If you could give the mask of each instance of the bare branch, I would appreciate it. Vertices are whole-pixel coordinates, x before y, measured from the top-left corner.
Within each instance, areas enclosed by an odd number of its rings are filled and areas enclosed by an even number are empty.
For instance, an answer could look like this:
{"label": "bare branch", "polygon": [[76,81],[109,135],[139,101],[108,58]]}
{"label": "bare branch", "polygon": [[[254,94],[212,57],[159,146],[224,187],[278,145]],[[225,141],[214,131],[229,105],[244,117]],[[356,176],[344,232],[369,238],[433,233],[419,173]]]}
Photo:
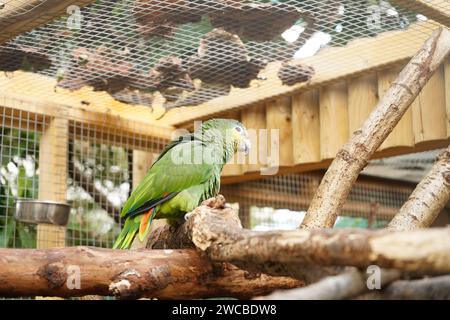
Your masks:
{"label": "bare branch", "polygon": [[450,300],[450,275],[408,281],[404,280],[395,281],[385,289],[381,291],[374,291],[357,297],[357,299],[378,299],[389,300],[387,299],[397,300],[401,299],[408,300],[414,300],[412,299],[423,300],[427,299],[430,300]]}
{"label": "bare branch", "polygon": [[224,202],[223,196],[207,201],[193,211],[185,226],[190,238],[196,247],[206,252],[213,261],[228,262],[232,263],[243,269],[268,273],[272,275],[290,271],[289,276],[296,276],[295,272],[306,265],[337,266],[354,266],[362,268],[375,264],[384,268],[395,268],[405,271],[412,271],[426,273],[445,273],[450,271],[450,228],[397,232],[383,230],[375,231],[362,229],[306,230],[254,232],[241,227],[237,213],[230,208],[223,208]]}
{"label": "bare branch", "polygon": [[388,226],[388,229],[401,230],[411,230],[419,228],[425,228],[430,226],[450,199],[450,147],[443,151],[439,156],[435,164],[427,175],[417,186],[407,201],[402,207],[399,212],[391,221]]}
{"label": "bare branch", "polygon": [[[356,269],[352,269],[352,270],[335,276],[331,276],[324,279],[307,287],[280,291],[276,291],[268,296],[258,298],[258,299],[271,300],[333,300],[344,299],[355,296],[367,290],[366,277]],[[381,284],[384,285],[398,278],[400,272],[393,270],[383,270],[381,280]]]}
{"label": "bare branch", "polygon": [[351,138],[338,153],[326,173],[311,203],[301,227],[305,229],[332,227],[340,210],[347,198],[352,186],[361,170],[367,165],[369,159],[391,132],[429,79],[450,51],[450,31],[441,28],[436,30],[402,71],[364,123],[361,129],[354,132]]}
{"label": "bare branch", "polygon": [[[278,288],[293,288],[304,284],[300,281],[283,277],[272,277],[262,274],[256,274],[241,270],[230,264],[213,264],[195,250],[116,250],[86,247],[71,247],[39,250],[33,249],[0,249],[0,296],[8,297],[31,296],[50,296],[69,297],[91,295],[113,295],[123,298],[154,297],[165,299],[181,299],[226,296],[241,298],[248,298],[258,294],[266,294]],[[80,282],[77,287],[77,276]]]}

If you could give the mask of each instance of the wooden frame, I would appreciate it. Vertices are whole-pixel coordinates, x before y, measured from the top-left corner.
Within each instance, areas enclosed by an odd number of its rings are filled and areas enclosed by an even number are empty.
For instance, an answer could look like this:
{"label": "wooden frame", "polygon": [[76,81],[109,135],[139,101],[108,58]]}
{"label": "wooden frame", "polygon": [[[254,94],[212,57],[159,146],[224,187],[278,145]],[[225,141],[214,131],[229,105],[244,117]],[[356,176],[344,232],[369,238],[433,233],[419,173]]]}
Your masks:
{"label": "wooden frame", "polygon": [[446,27],[450,27],[450,7],[447,1],[437,0],[390,0],[391,4],[397,5],[406,9],[415,9],[424,15],[428,18],[440,23],[446,26]]}
{"label": "wooden frame", "polygon": [[265,69],[262,75],[271,81],[253,83],[249,89],[241,89],[233,88],[228,96],[217,98],[195,107],[189,107],[184,110],[172,110],[160,120],[165,123],[178,126],[182,126],[194,120],[207,118],[213,116],[221,115],[233,109],[240,109],[271,100],[284,95],[290,95],[302,92],[309,89],[327,85],[340,80],[372,72],[393,65],[404,62],[413,56],[413,55],[434,30],[440,26],[437,22],[430,21],[411,25],[407,30],[399,31],[385,32],[373,38],[366,38],[354,40],[344,47],[331,47],[323,50],[315,56],[303,59],[301,62],[314,67],[315,75],[310,82],[296,84],[291,86],[283,85],[276,75],[282,63],[278,62],[270,63]]}
{"label": "wooden frame", "polygon": [[[9,2],[8,0],[0,12],[0,24],[2,31],[0,34],[0,44],[5,42],[24,32],[29,31],[46,23],[66,13],[66,9],[71,5],[76,5],[82,7],[94,2],[94,0],[48,0],[44,2],[40,0],[22,1],[24,0],[13,0]],[[20,15],[16,13],[21,11],[25,12]]]}

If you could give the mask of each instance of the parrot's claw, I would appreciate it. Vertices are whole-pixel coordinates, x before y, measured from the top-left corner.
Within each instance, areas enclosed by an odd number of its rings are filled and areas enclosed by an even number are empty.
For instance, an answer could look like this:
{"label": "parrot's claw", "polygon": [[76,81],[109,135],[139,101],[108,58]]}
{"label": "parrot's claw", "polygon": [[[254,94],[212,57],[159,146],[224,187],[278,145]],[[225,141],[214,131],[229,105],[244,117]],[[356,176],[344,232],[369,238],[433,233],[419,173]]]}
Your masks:
{"label": "parrot's claw", "polygon": [[192,216],[192,212],[188,212],[190,213],[186,213],[184,216],[185,221],[188,221],[191,216]]}

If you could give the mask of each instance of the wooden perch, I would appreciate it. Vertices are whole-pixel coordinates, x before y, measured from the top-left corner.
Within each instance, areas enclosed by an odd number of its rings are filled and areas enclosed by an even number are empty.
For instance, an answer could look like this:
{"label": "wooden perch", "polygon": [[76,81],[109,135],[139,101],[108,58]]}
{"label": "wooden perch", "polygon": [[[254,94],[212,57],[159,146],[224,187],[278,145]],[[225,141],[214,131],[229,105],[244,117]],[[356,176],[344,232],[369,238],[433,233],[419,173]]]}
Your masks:
{"label": "wooden perch", "polygon": [[[273,300],[333,300],[344,299],[358,295],[367,290],[367,280],[363,273],[358,271],[357,269],[353,269],[350,271],[334,276],[328,277],[316,283],[303,288],[290,289],[290,290],[277,291],[267,296],[258,298],[256,299]],[[395,270],[384,270],[381,274],[381,286],[398,278],[399,272]]]}
{"label": "wooden perch", "polygon": [[394,268],[405,271],[411,271],[425,273],[443,273],[450,272],[450,228],[397,232],[393,232],[385,230],[377,231],[361,229],[308,230],[279,231],[258,232],[247,230],[241,227],[237,213],[230,208],[224,206],[224,198],[220,196],[206,201],[191,213],[187,222],[181,228],[185,231],[178,234],[187,234],[196,247],[206,252],[213,261],[228,262],[232,263],[243,269],[268,273],[274,275],[285,275],[292,276],[302,279],[302,268],[306,265],[339,266],[354,266],[364,268],[370,265],[375,264],[383,268]]}
{"label": "wooden perch", "polygon": [[369,159],[392,131],[415,98],[450,51],[450,31],[441,28],[436,30],[402,71],[359,130],[356,130],[351,138],[338,153],[326,173],[312,201],[301,226],[305,229],[332,227],[340,210],[347,198],[352,186],[361,170],[367,165]]}
{"label": "wooden perch", "polygon": [[417,186],[405,204],[401,208],[399,212],[391,221],[388,226],[388,229],[403,230],[410,230],[420,228],[425,228],[430,226],[450,199],[450,147],[440,154],[435,164],[427,175]]}
{"label": "wooden perch", "polygon": [[450,275],[442,276],[409,281],[403,280],[396,281],[391,284],[384,290],[374,290],[371,292],[357,297],[357,299],[378,299],[389,300],[387,299],[397,300],[401,299],[406,300],[450,300]]}
{"label": "wooden perch", "polygon": [[[50,296],[69,297],[89,295],[114,295],[122,298],[155,297],[162,299],[182,299],[228,296],[227,297],[247,298],[260,294],[266,294],[276,289],[297,287],[304,284],[300,281],[283,277],[272,277],[262,274],[256,274],[241,270],[229,264],[213,264],[195,250],[145,250],[141,251],[127,250],[116,250],[87,247],[72,247],[39,250],[33,249],[0,249],[0,296],[7,297],[34,296]],[[76,287],[78,274],[80,281],[78,290]]]}
{"label": "wooden perch", "polygon": [[0,34],[0,44],[9,40],[20,34],[45,24],[62,15],[67,14],[67,8],[72,5],[83,7],[95,1],[93,0],[48,0],[43,2],[42,0],[31,0],[27,1],[19,0],[12,0],[6,2],[0,12],[0,27],[2,31]]}

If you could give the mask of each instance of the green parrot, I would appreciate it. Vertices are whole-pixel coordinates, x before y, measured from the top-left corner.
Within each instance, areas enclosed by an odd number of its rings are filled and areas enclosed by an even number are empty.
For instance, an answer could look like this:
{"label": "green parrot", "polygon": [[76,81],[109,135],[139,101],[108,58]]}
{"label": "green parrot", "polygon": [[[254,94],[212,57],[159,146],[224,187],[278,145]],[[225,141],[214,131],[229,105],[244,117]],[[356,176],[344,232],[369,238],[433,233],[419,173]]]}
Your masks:
{"label": "green parrot", "polygon": [[202,123],[199,129],[192,133],[184,135],[168,144],[150,168],[145,178],[132,193],[126,202],[121,212],[121,216],[126,219],[122,230],[112,248],[129,249],[137,233],[141,242],[147,237],[153,218],[164,218],[171,222],[178,220],[194,209],[203,201],[218,194],[220,187],[220,177],[223,167],[238,150],[248,154],[250,147],[249,137],[246,129],[239,121],[227,119],[212,119]]}

